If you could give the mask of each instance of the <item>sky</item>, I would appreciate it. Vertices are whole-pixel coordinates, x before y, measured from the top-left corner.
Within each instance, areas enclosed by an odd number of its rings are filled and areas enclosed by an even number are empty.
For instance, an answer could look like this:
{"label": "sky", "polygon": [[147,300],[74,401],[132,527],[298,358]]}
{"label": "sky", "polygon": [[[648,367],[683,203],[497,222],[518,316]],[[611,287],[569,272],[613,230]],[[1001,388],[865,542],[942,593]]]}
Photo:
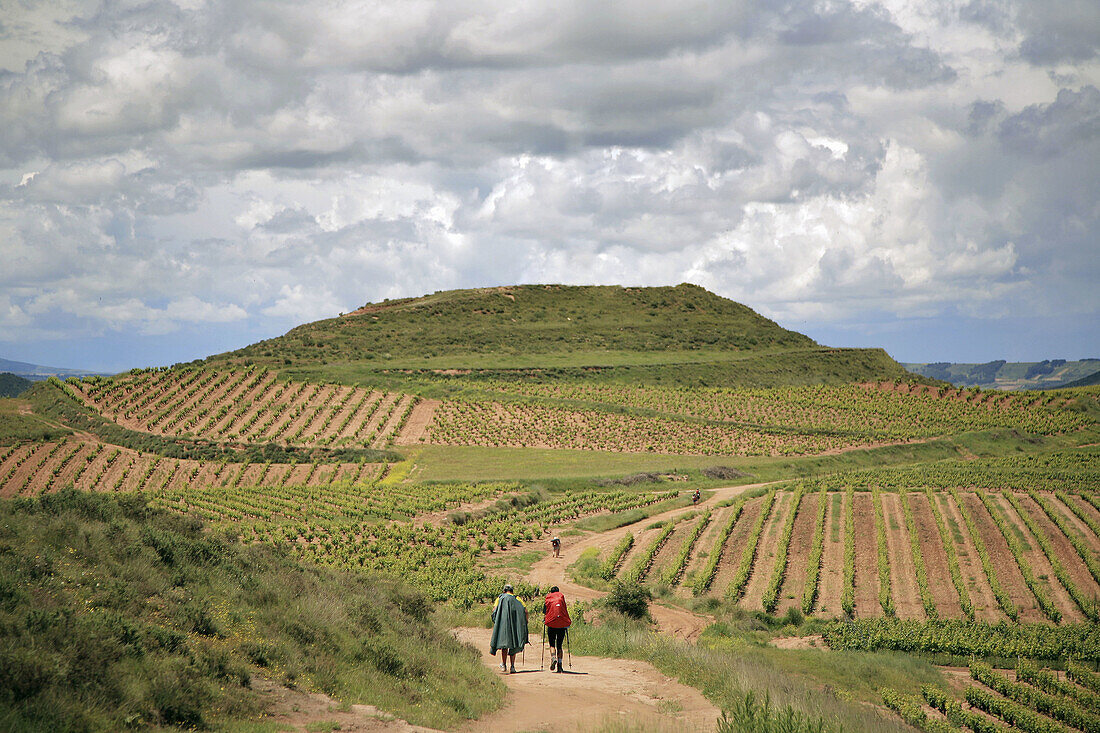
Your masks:
{"label": "sky", "polygon": [[674,1],[314,0],[307,2],[9,0],[0,3],[0,358],[110,371],[190,360],[241,346],[370,302],[455,288],[527,283],[658,285],[694,282],[831,346],[881,346],[901,362],[1100,358],[1100,4],[1093,0]]}

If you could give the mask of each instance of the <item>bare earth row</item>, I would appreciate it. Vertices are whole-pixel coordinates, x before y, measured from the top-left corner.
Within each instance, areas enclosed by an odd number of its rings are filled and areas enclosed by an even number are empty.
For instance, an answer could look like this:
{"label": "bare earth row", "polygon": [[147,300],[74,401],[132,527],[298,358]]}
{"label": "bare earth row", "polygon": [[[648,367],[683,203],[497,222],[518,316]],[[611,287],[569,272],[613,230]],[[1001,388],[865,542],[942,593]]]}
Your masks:
{"label": "bare earth row", "polygon": [[70,384],[74,393],[97,412],[127,428],[162,435],[187,435],[210,439],[309,445],[384,447],[399,434],[418,400],[412,395],[345,386],[277,380],[273,373],[260,370],[221,371],[195,370],[144,373],[107,382],[87,381]]}
{"label": "bare earth row", "polygon": [[166,458],[88,440],[68,440],[55,442],[26,444],[0,449],[0,496],[6,497],[31,495],[70,486],[82,490],[105,491],[158,491],[191,487],[279,486],[294,485],[324,486],[336,481],[368,482],[379,474],[384,464],[366,463],[321,464],[317,463],[244,463]]}
{"label": "bare earth row", "polygon": [[[1100,579],[1094,575],[1100,564],[1100,538],[1065,502],[1100,526],[1100,510],[1080,496],[1040,495],[1044,503],[1061,521],[1057,523],[1028,493],[1012,494],[1028,522],[1005,496],[989,491],[985,504],[974,491],[958,491],[961,508],[950,492],[931,492],[913,490],[906,493],[917,538],[913,543],[899,493],[881,493],[881,521],[884,528],[886,554],[879,554],[875,504],[871,492],[809,492],[800,498],[785,553],[781,545],[784,526],[797,505],[795,492],[778,492],[760,534],[750,575],[737,600],[745,608],[760,609],[780,558],[784,557],[776,613],[801,605],[809,573],[820,500],[826,502],[817,590],[812,612],[824,616],[840,616],[844,591],[845,515],[851,512],[855,531],[850,539],[854,546],[854,613],[861,618],[886,614],[880,591],[880,562],[885,562],[890,587],[885,594],[898,618],[924,619],[929,615],[922,597],[914,546],[918,549],[929,603],[939,619],[964,617],[960,595],[952,578],[948,550],[937,524],[938,513],[958,562],[959,576],[978,620],[995,622],[1009,618],[992,589],[997,582],[1017,610],[1019,622],[1049,622],[1035,593],[1048,595],[1064,622],[1083,621],[1087,616],[1058,576],[1033,529],[1037,527],[1081,599],[1100,599]],[[727,595],[767,497],[750,498],[721,549],[721,557],[707,596]],[[716,509],[709,525],[696,542],[676,592],[689,596],[733,507]],[[644,581],[657,581],[697,520],[680,520],[655,557]],[[643,527],[635,533],[635,543],[620,567],[619,576],[625,578],[637,558],[644,556],[663,528]],[[990,578],[962,512],[968,513],[988,556],[994,579]],[[997,514],[1021,551],[1018,560],[993,515]],[[1084,558],[1061,527],[1065,527],[1087,554]],[[1029,572],[1038,591],[1029,588],[1024,572]]]}

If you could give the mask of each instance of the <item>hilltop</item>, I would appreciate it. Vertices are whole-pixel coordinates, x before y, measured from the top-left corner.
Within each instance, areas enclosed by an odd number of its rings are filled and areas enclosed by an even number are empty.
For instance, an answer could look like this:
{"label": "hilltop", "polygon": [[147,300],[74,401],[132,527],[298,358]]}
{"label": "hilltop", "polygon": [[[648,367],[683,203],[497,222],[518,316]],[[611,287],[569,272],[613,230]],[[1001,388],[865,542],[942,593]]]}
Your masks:
{"label": "hilltop", "polygon": [[847,382],[912,376],[880,349],[837,349],[821,346],[805,335],[784,328],[747,307],[689,283],[671,287],[527,285],[437,292],[431,295],[367,304],[348,314],[298,326],[282,336],[207,359],[210,364],[257,364],[304,378],[349,382],[378,381],[380,375],[415,377],[461,376],[503,378],[538,372],[542,378],[574,378],[637,382],[761,386]]}

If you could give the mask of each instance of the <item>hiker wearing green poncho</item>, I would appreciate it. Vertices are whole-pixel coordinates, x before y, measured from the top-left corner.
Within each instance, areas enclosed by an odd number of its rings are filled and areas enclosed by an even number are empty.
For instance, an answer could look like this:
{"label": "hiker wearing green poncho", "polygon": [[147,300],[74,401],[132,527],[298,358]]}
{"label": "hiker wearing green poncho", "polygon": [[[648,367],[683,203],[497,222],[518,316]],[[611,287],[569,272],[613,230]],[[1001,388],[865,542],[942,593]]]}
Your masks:
{"label": "hiker wearing green poncho", "polygon": [[515,673],[515,657],[528,642],[527,610],[522,601],[513,594],[513,586],[505,585],[502,593],[495,603],[492,613],[493,628],[490,643],[491,654],[495,656],[497,649],[501,651],[500,671],[508,673],[509,669],[507,659],[510,655],[510,672]]}

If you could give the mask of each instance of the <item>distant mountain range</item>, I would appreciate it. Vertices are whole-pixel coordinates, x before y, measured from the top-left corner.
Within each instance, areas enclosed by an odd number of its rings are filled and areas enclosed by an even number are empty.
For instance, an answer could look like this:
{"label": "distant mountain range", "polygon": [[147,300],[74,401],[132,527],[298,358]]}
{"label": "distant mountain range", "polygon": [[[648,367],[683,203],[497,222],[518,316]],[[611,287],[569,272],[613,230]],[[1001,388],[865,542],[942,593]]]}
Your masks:
{"label": "distant mountain range", "polygon": [[905,368],[916,374],[949,382],[959,387],[976,386],[986,389],[1016,390],[1025,389],[1048,389],[1095,384],[1100,382],[1100,359],[1092,358],[1073,361],[1062,359],[1045,360],[1040,362],[1010,362],[998,360],[981,364],[936,362],[932,363],[902,363]]}
{"label": "distant mountain range", "polygon": [[60,378],[66,378],[72,376],[80,377],[104,373],[90,370],[52,367],[0,358],[0,373],[9,373],[32,380],[44,380],[51,376],[56,376]]}

